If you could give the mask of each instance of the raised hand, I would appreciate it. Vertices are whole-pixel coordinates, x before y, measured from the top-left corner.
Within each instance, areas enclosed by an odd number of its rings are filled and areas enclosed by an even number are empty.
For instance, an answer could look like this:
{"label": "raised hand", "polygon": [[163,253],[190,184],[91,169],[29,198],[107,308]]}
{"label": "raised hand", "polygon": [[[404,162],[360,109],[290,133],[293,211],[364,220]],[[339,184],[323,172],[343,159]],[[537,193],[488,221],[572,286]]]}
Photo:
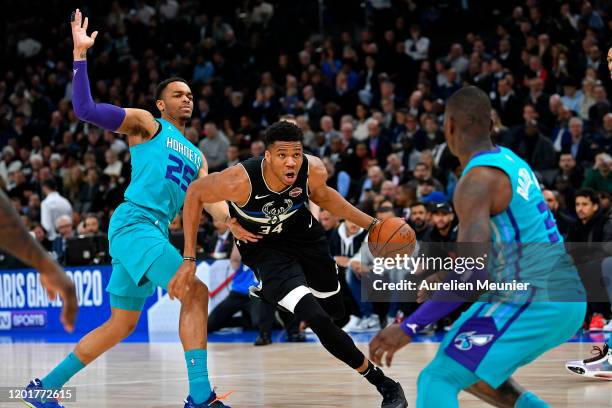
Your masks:
{"label": "raised hand", "polygon": [[74,48],[73,49],[74,60],[77,61],[86,59],[86,50],[92,47],[98,34],[98,31],[94,31],[91,35],[87,35],[88,19],[86,16],[83,22],[83,16],[80,10],[76,8],[71,17],[71,25]]}

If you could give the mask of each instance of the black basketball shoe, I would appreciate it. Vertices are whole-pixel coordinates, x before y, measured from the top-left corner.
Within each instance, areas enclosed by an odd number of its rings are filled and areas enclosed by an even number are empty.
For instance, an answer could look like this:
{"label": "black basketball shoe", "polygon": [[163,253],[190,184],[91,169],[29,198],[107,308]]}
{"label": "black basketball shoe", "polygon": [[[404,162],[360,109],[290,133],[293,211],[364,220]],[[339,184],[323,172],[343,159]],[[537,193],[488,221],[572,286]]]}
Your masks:
{"label": "black basketball shoe", "polygon": [[387,378],[376,388],[383,397],[381,408],[408,408],[408,403],[406,399],[402,388],[399,382],[395,382],[393,379]]}

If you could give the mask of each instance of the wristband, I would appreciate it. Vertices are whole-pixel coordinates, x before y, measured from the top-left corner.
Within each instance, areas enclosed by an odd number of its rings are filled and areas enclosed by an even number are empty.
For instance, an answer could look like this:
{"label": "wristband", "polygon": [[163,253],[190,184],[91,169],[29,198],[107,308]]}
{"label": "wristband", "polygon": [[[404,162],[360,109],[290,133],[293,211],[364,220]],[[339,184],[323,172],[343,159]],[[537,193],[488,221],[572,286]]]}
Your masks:
{"label": "wristband", "polygon": [[369,234],[374,227],[376,225],[380,222],[379,221],[377,218],[373,218],[373,219],[370,225],[367,230],[368,234]]}
{"label": "wristband", "polygon": [[419,325],[414,323],[410,324],[406,318],[404,321],[400,323],[400,327],[408,337],[413,338],[421,328]]}
{"label": "wristband", "polygon": [[184,256],[183,259],[185,261],[196,262],[196,258],[194,257],[188,256]]}

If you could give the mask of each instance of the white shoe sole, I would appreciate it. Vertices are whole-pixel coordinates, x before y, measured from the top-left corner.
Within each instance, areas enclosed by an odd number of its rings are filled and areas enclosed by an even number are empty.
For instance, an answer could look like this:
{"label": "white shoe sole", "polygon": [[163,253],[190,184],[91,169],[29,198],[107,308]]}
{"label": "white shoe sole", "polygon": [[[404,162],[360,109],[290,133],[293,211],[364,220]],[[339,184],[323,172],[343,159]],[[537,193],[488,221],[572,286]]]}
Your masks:
{"label": "white shoe sole", "polygon": [[573,374],[578,376],[590,378],[598,380],[608,381],[612,381],[612,372],[605,372],[589,371],[580,365],[576,365],[566,364],[565,366],[566,370]]}

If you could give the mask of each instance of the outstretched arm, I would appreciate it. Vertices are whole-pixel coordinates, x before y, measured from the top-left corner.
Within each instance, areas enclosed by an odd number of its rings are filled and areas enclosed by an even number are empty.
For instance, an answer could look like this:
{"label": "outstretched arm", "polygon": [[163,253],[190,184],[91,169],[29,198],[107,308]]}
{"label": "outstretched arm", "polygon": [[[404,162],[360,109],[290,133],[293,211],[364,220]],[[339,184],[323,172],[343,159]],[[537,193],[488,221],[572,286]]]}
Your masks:
{"label": "outstretched arm", "polygon": [[327,177],[327,172],[323,163],[318,157],[308,155],[309,173],[308,184],[310,191],[310,200],[322,208],[329,211],[339,217],[348,220],[365,229],[369,229],[376,220],[355,207],[351,204],[335,190],[326,185]]}
{"label": "outstretched arm", "polygon": [[[478,167],[473,169],[461,179],[457,186],[454,197],[455,208],[459,221],[458,242],[488,244],[492,236],[489,225],[490,214],[500,212],[508,206],[510,200],[511,192],[509,179],[498,170],[487,167]],[[422,328],[441,319],[459,307],[463,302],[460,296],[448,291],[434,293],[433,299],[425,302],[411,315],[399,325],[392,325],[380,332],[370,343],[370,357],[376,364],[381,364],[383,356],[386,352],[386,364],[390,365],[395,352],[410,342],[412,337]],[[466,277],[472,280],[484,278],[474,271],[466,271]],[[460,256],[473,257],[482,256],[482,253],[468,253],[462,252]],[[482,246],[476,245],[471,248],[461,248],[469,252],[482,250]]]}
{"label": "outstretched arm", "polygon": [[63,303],[61,321],[65,329],[70,332],[73,330],[78,308],[74,285],[61,268],[49,255],[44,249],[27,231],[6,195],[0,189],[0,249],[13,255],[23,262],[36,268],[40,272],[41,282],[46,289],[50,298],[54,299],[58,293]]}
{"label": "outstretched arm", "polygon": [[102,103],[98,104],[94,102],[91,93],[87,70],[86,54],[88,49],[93,46],[98,33],[94,31],[91,36],[87,35],[88,18],[83,19],[82,14],[78,8],[71,17],[71,26],[74,46],[73,51],[73,106],[75,114],[79,119],[93,124],[107,130],[145,138],[152,136],[157,130],[158,124],[148,111],[140,109],[126,109],[109,104]]}

